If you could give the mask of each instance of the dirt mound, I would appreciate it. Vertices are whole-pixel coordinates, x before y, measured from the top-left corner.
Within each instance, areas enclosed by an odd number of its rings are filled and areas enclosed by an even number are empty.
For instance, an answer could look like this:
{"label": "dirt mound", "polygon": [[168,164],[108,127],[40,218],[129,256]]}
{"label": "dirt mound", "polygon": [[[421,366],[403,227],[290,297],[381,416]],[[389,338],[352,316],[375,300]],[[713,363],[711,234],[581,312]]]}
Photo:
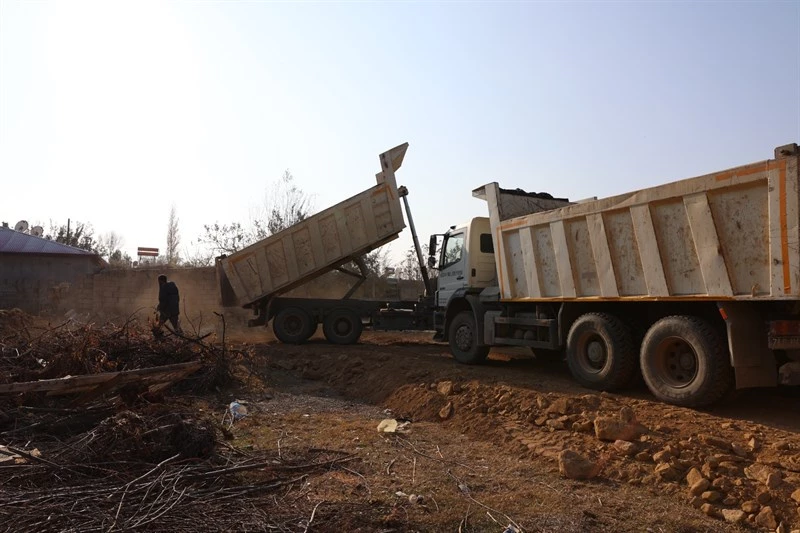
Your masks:
{"label": "dirt mound", "polygon": [[[306,379],[323,381],[348,397],[380,403],[396,417],[419,423],[434,423],[475,441],[490,443],[498,450],[527,462],[544,464],[556,476],[559,471],[559,457],[569,450],[588,460],[595,482],[613,482],[673,495],[698,511],[727,522],[760,526],[783,522],[786,527],[800,527],[798,504],[792,497],[800,487],[800,445],[796,444],[797,433],[753,421],[737,420],[624,395],[588,392],[561,379],[549,383],[520,371],[522,364],[512,359],[482,367],[463,367],[443,358],[439,345],[384,345],[340,348],[311,345],[303,347],[269,346],[264,353],[271,353],[276,367],[294,371]],[[554,385],[563,387],[564,392],[553,392]],[[554,367],[538,367],[552,373]]]}

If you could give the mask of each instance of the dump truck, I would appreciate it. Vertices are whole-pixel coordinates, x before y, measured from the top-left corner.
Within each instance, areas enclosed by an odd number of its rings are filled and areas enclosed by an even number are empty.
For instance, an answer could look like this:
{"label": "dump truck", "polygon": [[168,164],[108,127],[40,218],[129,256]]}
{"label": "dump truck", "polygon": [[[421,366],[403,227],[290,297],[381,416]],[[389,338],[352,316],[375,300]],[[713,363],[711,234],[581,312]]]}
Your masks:
{"label": "dump truck", "polygon": [[536,355],[563,354],[575,381],[596,390],[616,390],[631,383],[640,371],[649,389],[660,400],[677,405],[698,406],[716,402],[734,388],[768,387],[796,382],[800,363],[800,196],[797,143],[776,148],[772,159],[611,197],[577,202],[502,188],[495,181],[474,190],[472,195],[487,202],[489,216],[477,218],[430,239],[430,251],[439,268],[433,307],[436,338],[448,342],[455,360],[469,364],[481,363],[493,346],[529,347]]}
{"label": "dump truck", "polygon": [[[222,303],[226,306],[240,306],[252,310],[255,317],[247,323],[251,326],[266,326],[271,320],[274,333],[279,340],[286,343],[302,343],[309,339],[322,323],[325,339],[336,344],[350,344],[357,341],[365,327],[386,330],[432,330],[432,311],[428,305],[432,298],[424,296],[414,300],[359,299],[351,297],[365,280],[368,273],[362,258],[366,254],[395,239],[405,227],[401,204],[405,207],[421,266],[424,282],[427,288],[430,283],[420,249],[407,199],[407,188],[397,186],[395,173],[401,166],[408,147],[408,142],[380,154],[381,172],[376,175],[377,184],[337,204],[230,255],[217,258],[216,269]],[[351,287],[340,298],[308,298],[288,297],[287,293],[331,271],[337,271],[354,279]]]}

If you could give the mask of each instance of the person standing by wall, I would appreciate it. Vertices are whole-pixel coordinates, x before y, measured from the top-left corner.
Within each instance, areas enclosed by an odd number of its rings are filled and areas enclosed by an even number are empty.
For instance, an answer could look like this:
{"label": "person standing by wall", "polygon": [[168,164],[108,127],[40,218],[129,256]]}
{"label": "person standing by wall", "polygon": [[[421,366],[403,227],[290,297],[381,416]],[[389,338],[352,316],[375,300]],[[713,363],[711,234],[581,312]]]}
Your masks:
{"label": "person standing by wall", "polygon": [[180,299],[178,287],[173,281],[168,281],[167,276],[162,274],[158,276],[159,290],[159,301],[157,309],[159,316],[158,327],[160,329],[168,319],[175,333],[183,334],[179,319]]}

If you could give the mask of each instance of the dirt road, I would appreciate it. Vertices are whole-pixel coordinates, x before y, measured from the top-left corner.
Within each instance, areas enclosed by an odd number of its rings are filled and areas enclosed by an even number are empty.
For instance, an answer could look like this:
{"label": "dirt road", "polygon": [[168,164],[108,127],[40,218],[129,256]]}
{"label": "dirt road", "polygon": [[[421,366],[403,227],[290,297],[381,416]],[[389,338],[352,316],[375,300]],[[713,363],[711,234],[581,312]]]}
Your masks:
{"label": "dirt road", "polygon": [[[236,394],[249,401],[250,415],[233,426],[235,444],[263,450],[301,445],[340,450],[358,458],[349,468],[310,480],[302,493],[311,519],[309,531],[493,531],[516,530],[556,532],[612,531],[629,532],[776,530],[800,530],[800,395],[795,391],[747,391],[703,412],[654,402],[643,385],[621,394],[596,393],[576,386],[557,357],[534,358],[515,350],[493,353],[486,365],[475,367],[456,365],[443,345],[430,342],[425,334],[374,334],[365,334],[357,346],[334,346],[317,339],[299,347],[270,342],[254,345],[256,372]],[[386,417],[408,422],[405,433],[380,433],[376,427]]]}

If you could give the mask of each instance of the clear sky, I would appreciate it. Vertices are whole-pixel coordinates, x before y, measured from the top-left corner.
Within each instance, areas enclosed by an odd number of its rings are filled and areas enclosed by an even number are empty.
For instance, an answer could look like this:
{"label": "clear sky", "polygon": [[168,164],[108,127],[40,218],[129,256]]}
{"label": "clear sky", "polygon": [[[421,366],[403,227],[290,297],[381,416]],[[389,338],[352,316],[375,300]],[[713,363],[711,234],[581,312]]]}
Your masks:
{"label": "clear sky", "polygon": [[[93,224],[97,236],[113,230],[125,239],[124,250],[134,257],[137,245],[165,248],[170,206],[176,206],[184,256],[207,223],[247,222],[272,184],[288,169],[320,210],[374,185],[379,153],[405,141],[411,144],[397,181],[407,186],[415,223],[422,239],[472,217],[486,215],[485,203],[471,197],[471,189],[488,182],[576,199],[607,196],[769,158],[775,146],[800,141],[800,2],[482,2],[46,1],[26,2],[0,0],[0,221],[65,224],[67,218]],[[391,248],[399,259],[411,243],[407,230]]]}

